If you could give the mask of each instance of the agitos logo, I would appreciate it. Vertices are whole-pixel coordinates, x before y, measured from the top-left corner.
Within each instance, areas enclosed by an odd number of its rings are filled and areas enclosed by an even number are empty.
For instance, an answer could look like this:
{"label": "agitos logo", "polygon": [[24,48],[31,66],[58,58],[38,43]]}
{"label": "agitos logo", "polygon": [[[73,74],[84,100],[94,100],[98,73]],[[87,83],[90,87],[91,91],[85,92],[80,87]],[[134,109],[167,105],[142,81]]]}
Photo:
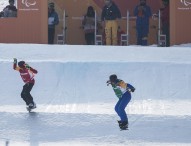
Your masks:
{"label": "agitos logo", "polygon": [[180,3],[177,8],[178,10],[182,10],[187,11],[188,11],[188,9],[190,14],[191,6],[190,8],[191,4],[191,0],[181,0],[179,1]]}
{"label": "agitos logo", "polygon": [[26,7],[30,8],[28,7],[36,5],[36,1],[34,0],[30,1],[32,0],[22,0],[22,5],[23,3]]}
{"label": "agitos logo", "polygon": [[191,0],[180,0],[180,2],[184,4],[186,6],[187,6],[191,5]]}
{"label": "agitos logo", "polygon": [[23,0],[21,1],[20,1],[22,5],[20,6],[19,10],[26,11],[38,11],[39,9],[39,7],[36,1],[37,0]]}

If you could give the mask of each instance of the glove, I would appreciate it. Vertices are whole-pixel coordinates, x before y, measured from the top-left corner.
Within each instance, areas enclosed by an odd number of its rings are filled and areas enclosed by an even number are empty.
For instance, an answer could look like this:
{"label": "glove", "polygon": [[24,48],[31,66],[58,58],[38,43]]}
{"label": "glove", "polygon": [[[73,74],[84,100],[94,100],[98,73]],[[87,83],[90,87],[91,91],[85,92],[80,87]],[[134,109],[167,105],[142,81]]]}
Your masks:
{"label": "glove", "polygon": [[135,88],[131,89],[131,92],[134,92],[135,90]]}
{"label": "glove", "polygon": [[17,59],[16,58],[12,59],[14,60],[14,64],[17,64]]}
{"label": "glove", "polygon": [[111,81],[109,80],[106,82],[107,84],[108,87],[110,83],[111,85]]}
{"label": "glove", "polygon": [[27,64],[25,64],[25,67],[28,69],[30,69],[30,66]]}

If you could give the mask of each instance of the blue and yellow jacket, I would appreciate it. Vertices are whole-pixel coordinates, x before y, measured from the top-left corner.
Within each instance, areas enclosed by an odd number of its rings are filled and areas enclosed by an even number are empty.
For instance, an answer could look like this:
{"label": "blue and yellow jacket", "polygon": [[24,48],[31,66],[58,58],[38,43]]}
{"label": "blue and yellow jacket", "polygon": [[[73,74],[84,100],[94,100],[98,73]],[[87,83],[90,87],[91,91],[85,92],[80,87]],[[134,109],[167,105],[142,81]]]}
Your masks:
{"label": "blue and yellow jacket", "polygon": [[119,98],[121,98],[122,97],[124,93],[128,92],[131,93],[129,92],[134,92],[135,90],[135,88],[130,84],[124,82],[123,80],[117,79],[116,83],[115,84],[111,84],[116,96]]}

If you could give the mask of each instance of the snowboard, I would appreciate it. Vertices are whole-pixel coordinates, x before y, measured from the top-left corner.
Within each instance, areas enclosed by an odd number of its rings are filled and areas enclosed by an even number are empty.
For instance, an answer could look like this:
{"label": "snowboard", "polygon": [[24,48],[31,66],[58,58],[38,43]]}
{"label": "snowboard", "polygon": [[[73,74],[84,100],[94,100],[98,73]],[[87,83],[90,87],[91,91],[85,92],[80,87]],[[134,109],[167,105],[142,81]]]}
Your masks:
{"label": "snowboard", "polygon": [[119,125],[120,131],[125,130],[129,130],[128,127],[128,122],[126,125],[122,126],[121,127],[121,122],[119,121],[117,121]]}
{"label": "snowboard", "polygon": [[26,108],[29,113],[33,111],[32,110],[36,108],[36,103],[35,106],[31,108],[32,107],[27,106]]}
{"label": "snowboard", "polygon": [[129,130],[127,126],[123,127],[120,127],[120,131]]}

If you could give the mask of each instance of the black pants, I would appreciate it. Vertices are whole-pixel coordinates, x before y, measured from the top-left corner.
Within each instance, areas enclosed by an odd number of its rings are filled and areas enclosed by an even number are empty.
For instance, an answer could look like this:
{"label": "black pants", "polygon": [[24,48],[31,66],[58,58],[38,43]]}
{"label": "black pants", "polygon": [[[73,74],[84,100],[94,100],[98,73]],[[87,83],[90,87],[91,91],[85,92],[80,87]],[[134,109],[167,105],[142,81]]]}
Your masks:
{"label": "black pants", "polygon": [[48,44],[54,44],[54,40],[55,32],[55,28],[48,28]]}
{"label": "black pants", "polygon": [[163,26],[162,31],[162,33],[166,35],[166,46],[169,47],[170,45],[170,33],[169,26],[167,25],[165,26]]}
{"label": "black pants", "polygon": [[86,44],[89,45],[95,45],[95,33],[94,32],[92,33],[86,33],[85,36]]}
{"label": "black pants", "polygon": [[30,93],[30,92],[32,89],[34,84],[32,83],[28,83],[24,85],[23,88],[22,92],[21,93],[21,99],[22,97],[25,102],[27,106],[28,105],[31,103],[34,104],[33,99],[33,98]]}

